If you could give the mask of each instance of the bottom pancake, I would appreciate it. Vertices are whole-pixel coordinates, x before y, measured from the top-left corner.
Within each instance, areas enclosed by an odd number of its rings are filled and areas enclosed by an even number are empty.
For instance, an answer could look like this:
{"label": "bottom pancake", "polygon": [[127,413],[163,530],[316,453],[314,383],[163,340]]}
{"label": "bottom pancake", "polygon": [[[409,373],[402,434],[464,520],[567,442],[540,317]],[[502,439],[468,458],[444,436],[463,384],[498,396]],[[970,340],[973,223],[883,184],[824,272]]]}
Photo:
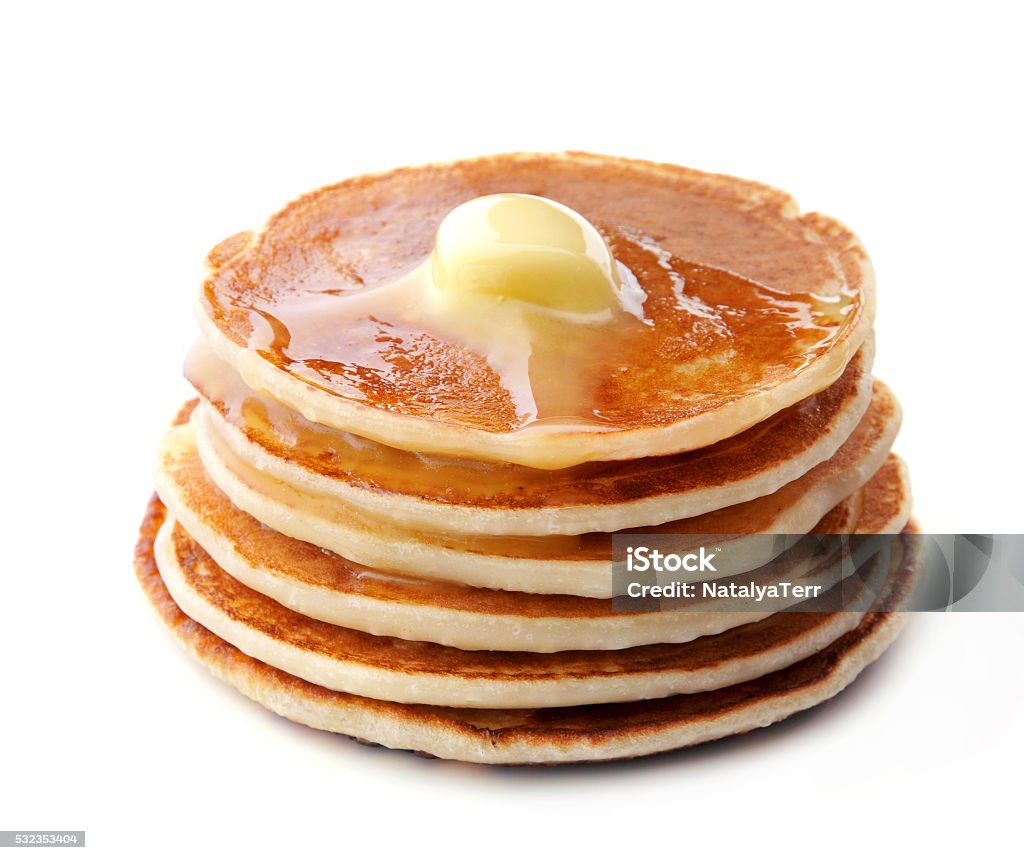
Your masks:
{"label": "bottom pancake", "polygon": [[[265,707],[296,722],[392,748],[406,749],[443,758],[493,764],[548,764],[630,758],[685,747],[763,727],[820,703],[839,693],[896,638],[905,621],[902,613],[869,612],[857,627],[812,656],[761,678],[708,692],[636,702],[542,709],[469,709],[395,703],[326,690],[249,657],[186,616],[174,602],[161,579],[153,555],[153,543],[165,516],[162,506],[155,500],[150,506],[136,550],[135,563],[138,578],[157,611],[182,645],[214,674]],[[918,556],[906,553],[902,565],[913,567]]]}

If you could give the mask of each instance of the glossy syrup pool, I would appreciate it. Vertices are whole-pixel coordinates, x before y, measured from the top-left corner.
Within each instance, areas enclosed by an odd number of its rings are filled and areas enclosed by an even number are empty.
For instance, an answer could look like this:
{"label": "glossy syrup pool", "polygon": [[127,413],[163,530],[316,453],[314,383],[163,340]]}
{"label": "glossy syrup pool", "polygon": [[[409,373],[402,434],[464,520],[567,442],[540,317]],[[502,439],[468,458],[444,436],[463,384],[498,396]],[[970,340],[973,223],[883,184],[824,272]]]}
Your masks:
{"label": "glossy syrup pool", "polygon": [[[339,186],[310,196],[272,221],[269,230],[211,275],[204,291],[204,311],[229,337],[295,377],[335,395],[393,413],[500,432],[568,425],[593,432],[660,426],[682,421],[793,377],[830,349],[861,309],[859,290],[848,286],[840,264],[823,242],[808,241],[805,228],[779,216],[763,216],[646,178],[594,177],[572,167],[502,167],[500,161],[480,168],[482,176],[415,171]],[[444,313],[429,286],[414,276],[430,255],[436,229],[448,211],[476,195],[508,190],[548,196],[577,210],[597,228],[618,263],[638,281],[644,301],[633,313],[618,309],[597,325],[539,313],[493,297],[461,313]]]}
{"label": "glossy syrup pool", "polygon": [[268,308],[252,308],[249,346],[281,368],[332,393],[402,412],[443,414],[491,410],[512,430],[547,424],[587,424],[606,429],[632,425],[641,411],[645,423],[669,423],[689,416],[708,398],[720,401],[799,372],[833,339],[851,303],[848,295],[831,297],[774,290],[725,271],[679,260],[637,235],[614,237],[610,243],[617,260],[634,273],[646,292],[640,317],[614,308],[599,325],[536,312],[521,304],[488,297],[449,314],[429,283],[416,276],[421,266],[390,284],[340,295],[298,292]]}

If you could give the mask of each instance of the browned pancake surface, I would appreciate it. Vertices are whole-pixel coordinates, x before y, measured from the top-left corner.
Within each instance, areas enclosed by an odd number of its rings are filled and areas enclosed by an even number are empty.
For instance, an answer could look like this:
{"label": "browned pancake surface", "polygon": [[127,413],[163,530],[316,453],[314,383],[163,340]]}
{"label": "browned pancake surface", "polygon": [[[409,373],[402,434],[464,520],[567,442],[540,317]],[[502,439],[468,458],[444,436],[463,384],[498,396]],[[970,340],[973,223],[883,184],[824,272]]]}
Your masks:
{"label": "browned pancake surface", "polygon": [[[793,217],[794,203],[786,194],[746,181],[664,165],[578,154],[567,156],[501,156],[355,178],[302,197],[273,217],[262,233],[233,236],[209,255],[214,270],[202,290],[203,310],[225,336],[239,346],[250,346],[275,367],[327,393],[385,412],[496,433],[515,431],[538,419],[567,416],[523,413],[488,359],[444,335],[381,313],[339,323],[331,299],[385,285],[427,259],[443,215],[467,200],[492,193],[522,192],[551,198],[574,208],[598,227],[616,257],[634,273],[648,295],[643,310],[649,324],[619,329],[585,362],[594,392],[576,417],[609,430],[656,428],[694,419],[752,393],[791,380],[857,329],[867,307],[862,291],[866,256],[853,235],[838,223],[815,213]],[[530,358],[557,369],[560,344],[554,342],[546,359],[540,352]],[[820,293],[840,300],[846,312],[837,315],[835,302],[818,300]]]}

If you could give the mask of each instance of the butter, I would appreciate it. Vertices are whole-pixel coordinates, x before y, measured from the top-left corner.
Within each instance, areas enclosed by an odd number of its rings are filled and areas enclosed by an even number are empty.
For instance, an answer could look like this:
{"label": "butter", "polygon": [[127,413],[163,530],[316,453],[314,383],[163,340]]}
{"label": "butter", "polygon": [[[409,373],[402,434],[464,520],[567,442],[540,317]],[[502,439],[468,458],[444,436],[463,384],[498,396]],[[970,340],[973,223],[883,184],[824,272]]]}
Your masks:
{"label": "butter", "polygon": [[[270,325],[261,317],[253,321],[259,349],[266,349],[284,329],[289,350],[337,364],[339,374],[368,372],[386,378],[393,361],[403,375],[423,354],[432,356],[425,372],[436,372],[448,358],[440,344],[461,348],[483,359],[487,370],[477,367],[475,373],[496,376],[512,404],[519,426],[607,424],[595,411],[596,390],[607,378],[606,361],[651,324],[644,314],[645,292],[628,268],[615,259],[600,233],[583,217],[564,205],[534,195],[503,193],[473,199],[452,210],[439,224],[432,253],[397,278],[371,288],[309,298]],[[358,352],[352,332],[363,333]],[[468,365],[468,357],[453,359]]]}
{"label": "butter", "polygon": [[597,229],[577,212],[555,201],[528,194],[504,193],[475,198],[453,209],[440,224],[429,263],[432,283],[451,302],[477,305],[480,297],[513,301],[547,313],[606,319],[629,303],[625,295],[622,272]]}

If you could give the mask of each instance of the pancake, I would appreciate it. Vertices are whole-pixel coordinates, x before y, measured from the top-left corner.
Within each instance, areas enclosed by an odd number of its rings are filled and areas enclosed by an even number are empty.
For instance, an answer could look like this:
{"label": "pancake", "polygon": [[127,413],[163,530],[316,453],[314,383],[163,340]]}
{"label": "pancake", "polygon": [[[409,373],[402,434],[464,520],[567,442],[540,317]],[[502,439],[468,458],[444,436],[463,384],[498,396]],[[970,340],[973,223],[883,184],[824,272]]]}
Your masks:
{"label": "pancake", "polygon": [[[868,336],[874,313],[874,278],[864,249],[848,229],[819,213],[800,215],[792,197],[762,185],[667,165],[583,154],[527,155],[520,153],[354,178],[307,195],[275,215],[261,232],[236,234],[213,250],[198,307],[201,330],[215,352],[240,372],[246,383],[312,420],[403,450],[552,469],[593,461],[633,459],[694,450],[732,436],[834,383]],[[591,338],[583,329],[568,329],[506,359],[492,346],[502,332],[487,330],[473,338],[446,328],[418,306],[388,300],[383,292],[428,258],[442,217],[475,196],[519,191],[556,200],[588,218],[645,295],[641,318]],[[568,390],[561,383],[567,367],[573,370]]]}
{"label": "pancake", "polygon": [[[823,214],[801,214],[790,196],[759,184],[654,163],[569,152],[561,155],[504,155],[358,177],[312,193],[289,205],[257,232],[238,233],[211,250],[197,308],[203,338],[185,365],[199,399],[185,406],[161,444],[152,499],[136,547],[136,575],[167,627],[212,672],[282,716],[369,742],[467,761],[522,764],[612,760],[674,749],[769,724],[834,696],[895,639],[923,549],[908,525],[911,501],[905,466],[890,452],[902,415],[887,387],[871,379],[875,280],[866,253],[850,230]],[[638,574],[646,584],[703,583],[696,598],[626,598],[624,549],[669,540],[674,554],[700,549],[701,569],[673,575]]]}
{"label": "pancake", "polygon": [[[205,470],[234,505],[276,531],[330,550],[367,567],[476,586],[522,592],[605,598],[613,596],[606,563],[611,556],[611,534],[598,533],[576,536],[490,538],[422,532],[375,519],[332,499],[298,491],[247,466],[199,430],[196,439]],[[828,511],[866,482],[883,465],[900,424],[899,406],[886,387],[875,381],[873,402],[853,433],[831,458],[771,495],[696,517],[632,531],[689,535],[807,534]],[[190,428],[173,428],[166,437],[160,455],[161,462],[173,461],[177,451],[192,445]],[[747,552],[733,547],[724,557],[734,560],[727,573],[745,573],[742,560],[763,564],[763,549]],[[157,468],[157,489],[163,491],[162,465]]]}
{"label": "pancake", "polygon": [[398,521],[409,527],[472,534],[509,535],[579,534],[643,526],[695,516],[772,493],[833,455],[857,425],[870,403],[873,339],[868,339],[835,384],[732,438],[703,449],[678,455],[617,462],[589,463],[563,470],[538,470],[521,466],[450,459],[403,451],[309,422],[288,408],[248,389],[232,368],[215,358],[204,343],[196,344],[186,364],[186,376],[202,395],[204,432],[213,435],[244,463],[299,490],[334,498],[372,516]]}
{"label": "pancake", "polygon": [[[544,652],[577,649],[613,649],[653,643],[676,642],[725,629],[722,624],[744,624],[756,618],[750,614],[690,613],[688,618],[673,612],[614,614],[610,600],[566,596],[524,594],[414,578],[366,568],[320,548],[273,531],[237,508],[212,484],[193,449],[185,449],[165,462],[159,482],[161,498],[181,524],[221,568],[237,580],[304,616],[377,635],[432,642],[464,649],[518,650]],[[816,534],[893,534],[900,531],[909,519],[911,502],[906,472],[900,460],[892,455],[860,491],[838,505],[813,529]],[[610,564],[604,561],[604,577],[610,577]]]}
{"label": "pancake", "polygon": [[[260,595],[224,573],[182,528],[169,519],[156,538],[154,552],[163,582],[180,608],[208,629],[253,657],[325,688],[393,701],[461,707],[556,707],[643,699],[713,689],[757,677],[808,656],[857,625],[863,612],[841,611],[826,617],[812,608],[836,606],[840,598],[819,598],[808,609],[790,613],[739,612],[730,629],[717,636],[702,636],[684,644],[663,644],[609,651],[580,650],[548,653],[490,650],[467,651],[430,643],[372,635],[310,619]],[[876,553],[851,583],[844,583],[844,599],[853,601],[878,592],[887,570],[888,553]],[[703,613],[667,612],[685,623],[693,613],[728,619],[732,612],[706,609]]]}
{"label": "pancake", "polygon": [[[879,611],[867,613],[858,626],[812,656],[760,678],[708,692],[676,695],[648,701],[547,709],[465,709],[395,703],[327,690],[250,658],[182,613],[164,586],[153,556],[153,541],[164,520],[163,507],[154,499],[144,520],[135,556],[136,574],[152,604],[179,642],[215,675],[274,712],[305,725],[349,735],[368,742],[461,761],[513,764],[614,760],[680,748],[763,727],[827,700],[842,690],[897,637],[905,617],[899,612]],[[911,542],[903,557],[899,576],[911,578],[918,565],[917,543]]]}

